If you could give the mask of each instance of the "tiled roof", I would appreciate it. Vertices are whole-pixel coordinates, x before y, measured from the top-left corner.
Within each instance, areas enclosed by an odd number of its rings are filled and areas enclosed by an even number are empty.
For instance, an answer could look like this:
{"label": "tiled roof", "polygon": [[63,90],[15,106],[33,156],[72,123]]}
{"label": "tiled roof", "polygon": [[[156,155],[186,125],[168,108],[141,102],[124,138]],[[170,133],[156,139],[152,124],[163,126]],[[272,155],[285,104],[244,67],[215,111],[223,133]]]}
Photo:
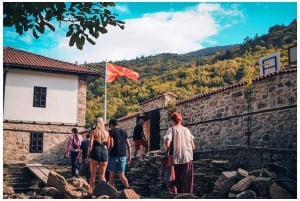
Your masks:
{"label": "tiled roof", "polygon": [[[238,83],[221,88],[210,92],[200,94],[185,100],[179,101],[176,103],[177,105],[192,101],[209,96],[213,94],[216,94],[220,92],[230,90],[235,88],[240,87],[246,84],[245,82],[243,83]],[[251,80],[254,82],[256,82],[267,79],[267,78],[272,77],[279,74],[290,73],[297,72],[297,68],[289,68],[278,71],[262,76],[257,77]]]}
{"label": "tiled roof", "polygon": [[4,47],[3,50],[3,64],[4,66],[21,68],[28,69],[42,70],[53,71],[58,71],[70,73],[77,73],[90,75],[99,77],[103,75],[103,72],[97,69],[85,67],[66,62],[61,61],[43,56],[20,50],[9,47]]}

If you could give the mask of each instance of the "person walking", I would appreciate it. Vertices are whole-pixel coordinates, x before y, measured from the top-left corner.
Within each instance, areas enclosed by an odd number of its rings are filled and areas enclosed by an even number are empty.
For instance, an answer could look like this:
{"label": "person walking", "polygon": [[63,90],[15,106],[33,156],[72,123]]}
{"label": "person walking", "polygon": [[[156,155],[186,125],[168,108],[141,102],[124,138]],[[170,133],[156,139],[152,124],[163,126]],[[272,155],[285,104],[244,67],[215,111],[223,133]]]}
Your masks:
{"label": "person walking", "polygon": [[96,176],[97,166],[99,166],[99,180],[106,182],[105,174],[106,172],[108,161],[108,150],[110,146],[110,139],[108,131],[106,131],[104,122],[103,118],[99,117],[96,120],[96,127],[91,133],[90,143],[88,149],[91,176],[90,181],[90,189],[92,192],[95,186]]}
{"label": "person walking", "polygon": [[[169,142],[173,141],[173,154],[175,177],[175,182],[177,193],[193,193],[194,174],[193,169],[193,150],[195,150],[194,140],[194,136],[193,136],[188,128],[182,125],[182,117],[180,113],[175,112],[170,115],[172,127],[168,129],[167,133],[164,137],[165,141],[164,145],[165,149],[169,148],[171,143]],[[173,134],[173,139],[172,137]]]}
{"label": "person walking", "polygon": [[78,176],[78,164],[80,148],[81,144],[83,140],[82,136],[79,133],[78,135],[78,130],[75,126],[73,129],[72,127],[72,134],[69,135],[67,139],[67,142],[65,148],[65,157],[68,158],[69,158],[70,155],[71,163],[71,167],[72,165],[71,171],[72,177]]}
{"label": "person walking", "polygon": [[89,163],[87,159],[88,159],[88,149],[90,141],[90,130],[86,136],[86,138],[82,143],[80,149],[81,150],[79,158],[81,158],[81,164],[79,174],[87,179],[87,182],[89,182],[90,178],[90,168]]}
{"label": "person walking", "polygon": [[145,150],[144,150],[146,154],[148,150],[148,144],[144,134],[143,128],[144,120],[142,119],[141,118],[138,122],[138,123],[134,128],[133,138],[135,150],[134,153],[134,157],[136,157],[138,152],[140,148],[140,146],[143,146]]}
{"label": "person walking", "polygon": [[[109,121],[109,125],[110,129],[109,131],[112,145],[112,148],[109,154],[109,161],[108,165],[109,173],[109,184],[113,186],[114,186],[114,179],[115,173],[118,173],[118,175],[121,181],[125,188],[129,188],[129,185],[128,180],[125,175],[126,164],[131,162],[131,148],[129,140],[126,131],[118,127],[118,124],[117,119],[114,118]],[[126,146],[128,150],[128,159],[126,156]]]}

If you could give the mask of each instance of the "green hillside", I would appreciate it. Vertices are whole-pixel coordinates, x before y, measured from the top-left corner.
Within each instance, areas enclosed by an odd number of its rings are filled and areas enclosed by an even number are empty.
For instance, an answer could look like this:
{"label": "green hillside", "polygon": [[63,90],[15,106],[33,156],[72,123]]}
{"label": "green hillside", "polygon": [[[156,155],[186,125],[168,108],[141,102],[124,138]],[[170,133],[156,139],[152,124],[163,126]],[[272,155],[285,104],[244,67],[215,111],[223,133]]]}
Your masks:
{"label": "green hillside", "polygon": [[[140,77],[137,82],[123,77],[119,77],[111,83],[108,83],[107,94],[107,119],[129,115],[140,111],[140,103],[169,91],[177,95],[179,100],[222,87],[246,80],[250,76],[259,76],[259,58],[275,52],[280,52],[281,68],[288,66],[288,48],[297,44],[297,21],[295,20],[287,26],[281,25],[277,25],[270,28],[268,34],[252,38],[245,38],[243,44],[237,44],[233,45],[208,48],[184,54],[171,54],[167,53],[146,57],[141,57],[131,60],[125,60],[113,63],[131,69],[139,73]],[[90,126],[97,116],[104,116],[104,79],[100,78],[89,84],[87,94],[87,107],[86,118],[87,126]],[[87,66],[97,68],[104,71],[105,66],[105,62],[85,64]]]}

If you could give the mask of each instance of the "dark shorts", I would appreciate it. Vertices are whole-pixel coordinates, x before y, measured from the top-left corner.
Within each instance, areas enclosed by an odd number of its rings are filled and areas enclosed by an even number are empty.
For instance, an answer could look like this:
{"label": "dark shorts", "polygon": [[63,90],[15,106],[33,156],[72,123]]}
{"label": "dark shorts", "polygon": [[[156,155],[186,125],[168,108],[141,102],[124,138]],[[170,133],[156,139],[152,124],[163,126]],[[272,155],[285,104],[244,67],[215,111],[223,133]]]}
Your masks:
{"label": "dark shorts", "polygon": [[136,139],[138,140],[134,140],[134,145],[136,150],[140,150],[139,149],[141,145],[147,149],[148,149],[148,145],[146,141],[143,139]]}
{"label": "dark shorts", "polygon": [[93,146],[89,156],[91,160],[92,159],[95,160],[99,162],[104,162],[108,161],[108,151],[106,145],[100,144],[93,144]]}

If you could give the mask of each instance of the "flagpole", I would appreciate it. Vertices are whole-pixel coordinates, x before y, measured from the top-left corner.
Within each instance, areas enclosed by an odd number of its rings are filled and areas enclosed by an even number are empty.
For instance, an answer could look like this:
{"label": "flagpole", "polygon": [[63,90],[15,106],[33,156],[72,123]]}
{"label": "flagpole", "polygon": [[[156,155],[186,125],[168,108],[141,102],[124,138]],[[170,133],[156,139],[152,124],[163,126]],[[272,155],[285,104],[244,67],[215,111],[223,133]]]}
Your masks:
{"label": "flagpole", "polygon": [[107,113],[107,61],[106,59],[105,66],[105,93],[104,108],[104,123],[106,123]]}

